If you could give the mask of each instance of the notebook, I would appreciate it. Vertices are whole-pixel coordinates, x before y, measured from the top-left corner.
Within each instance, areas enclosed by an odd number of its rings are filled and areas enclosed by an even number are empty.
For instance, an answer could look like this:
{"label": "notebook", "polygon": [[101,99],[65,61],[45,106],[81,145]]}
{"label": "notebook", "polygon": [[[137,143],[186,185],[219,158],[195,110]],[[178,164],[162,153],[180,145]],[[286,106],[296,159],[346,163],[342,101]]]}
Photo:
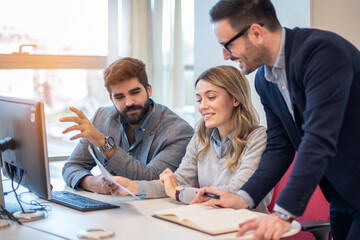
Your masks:
{"label": "notebook", "polygon": [[157,211],[153,212],[152,216],[161,219],[165,220],[206,233],[211,235],[215,235],[238,231],[239,229],[238,225],[243,222],[249,219],[255,218],[259,216],[259,214],[254,212],[247,209],[241,209],[237,210],[230,208],[221,208],[207,207],[202,204],[192,204],[181,207]]}

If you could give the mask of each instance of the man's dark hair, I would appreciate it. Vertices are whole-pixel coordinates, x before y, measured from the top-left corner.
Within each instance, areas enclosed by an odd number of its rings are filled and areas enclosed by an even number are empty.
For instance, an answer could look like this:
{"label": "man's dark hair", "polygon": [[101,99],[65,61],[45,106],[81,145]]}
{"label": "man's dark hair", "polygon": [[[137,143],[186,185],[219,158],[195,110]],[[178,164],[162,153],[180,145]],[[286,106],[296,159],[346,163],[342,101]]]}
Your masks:
{"label": "man's dark hair", "polygon": [[213,23],[221,20],[228,19],[230,23],[233,28],[240,31],[242,29],[254,23],[263,24],[269,31],[274,32],[281,26],[277,18],[275,10],[273,5],[270,0],[221,0],[212,7],[209,13],[211,18],[211,22]]}
{"label": "man's dark hair", "polygon": [[126,57],[115,61],[107,67],[104,71],[104,79],[105,83],[104,84],[107,89],[110,94],[111,92],[111,86],[133,78],[137,78],[138,80],[146,89],[149,85],[145,65],[142,61],[130,57]]}

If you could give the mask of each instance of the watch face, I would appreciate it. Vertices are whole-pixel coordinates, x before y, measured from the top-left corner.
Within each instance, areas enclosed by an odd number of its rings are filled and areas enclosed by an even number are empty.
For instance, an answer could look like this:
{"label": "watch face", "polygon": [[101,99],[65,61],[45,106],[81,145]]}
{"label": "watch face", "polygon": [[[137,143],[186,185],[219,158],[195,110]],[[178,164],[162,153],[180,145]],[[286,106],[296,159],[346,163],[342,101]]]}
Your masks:
{"label": "watch face", "polygon": [[280,213],[278,215],[280,219],[284,220],[288,220],[289,218],[290,217],[284,214]]}
{"label": "watch face", "polygon": [[112,147],[114,147],[115,143],[113,138],[112,137],[108,137],[107,140],[108,144]]}
{"label": "watch face", "polygon": [[96,148],[99,150],[97,151],[101,151],[99,152],[103,153],[113,148],[114,148],[115,144],[115,142],[113,138],[108,136],[105,139],[105,145],[101,147]]}
{"label": "watch face", "polygon": [[295,219],[285,214],[281,213],[277,212],[279,213],[276,213],[278,217],[282,220],[286,221],[290,223]]}
{"label": "watch face", "polygon": [[176,186],[175,190],[176,188],[176,191],[182,191],[184,188],[184,186]]}

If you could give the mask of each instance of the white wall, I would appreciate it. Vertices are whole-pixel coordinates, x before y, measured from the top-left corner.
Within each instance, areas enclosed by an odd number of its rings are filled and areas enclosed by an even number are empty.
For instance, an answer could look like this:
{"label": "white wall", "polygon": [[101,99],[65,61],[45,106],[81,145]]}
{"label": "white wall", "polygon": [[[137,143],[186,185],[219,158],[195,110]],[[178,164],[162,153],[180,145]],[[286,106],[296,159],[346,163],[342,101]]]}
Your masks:
{"label": "white wall", "polygon": [[358,48],[360,49],[360,0],[347,0],[343,1],[335,0],[311,0],[311,27],[316,28],[328,30],[335,32],[339,34],[354,44]]}
{"label": "white wall", "polygon": [[[194,73],[196,78],[205,70],[211,67],[219,65],[230,65],[237,66],[230,61],[223,60],[221,48],[217,42],[215,35],[214,35],[212,26],[210,22],[209,11],[213,5],[218,1],[216,0],[195,0],[195,19],[194,56],[195,56],[194,63]],[[303,27],[310,27],[310,0],[272,0],[281,24],[286,27],[292,28],[296,26]],[[247,75],[252,91],[252,100],[254,105],[260,116],[260,121],[262,125],[266,125],[265,115],[259,97],[254,88],[254,79],[255,73]]]}

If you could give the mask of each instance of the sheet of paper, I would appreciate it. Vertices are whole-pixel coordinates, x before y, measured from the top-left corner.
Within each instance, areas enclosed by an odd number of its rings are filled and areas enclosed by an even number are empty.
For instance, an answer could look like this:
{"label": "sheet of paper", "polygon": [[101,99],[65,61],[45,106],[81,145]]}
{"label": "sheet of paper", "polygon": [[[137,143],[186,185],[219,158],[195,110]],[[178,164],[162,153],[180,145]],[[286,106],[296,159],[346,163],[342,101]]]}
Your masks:
{"label": "sheet of paper", "polygon": [[96,157],[90,145],[89,144],[88,149],[89,151],[94,160],[98,166],[104,178],[118,186],[120,189],[120,193],[124,192],[124,191],[128,193],[134,197],[135,198],[139,200],[139,197],[138,197],[127,189],[120,184],[114,180],[113,176],[108,172]]}

